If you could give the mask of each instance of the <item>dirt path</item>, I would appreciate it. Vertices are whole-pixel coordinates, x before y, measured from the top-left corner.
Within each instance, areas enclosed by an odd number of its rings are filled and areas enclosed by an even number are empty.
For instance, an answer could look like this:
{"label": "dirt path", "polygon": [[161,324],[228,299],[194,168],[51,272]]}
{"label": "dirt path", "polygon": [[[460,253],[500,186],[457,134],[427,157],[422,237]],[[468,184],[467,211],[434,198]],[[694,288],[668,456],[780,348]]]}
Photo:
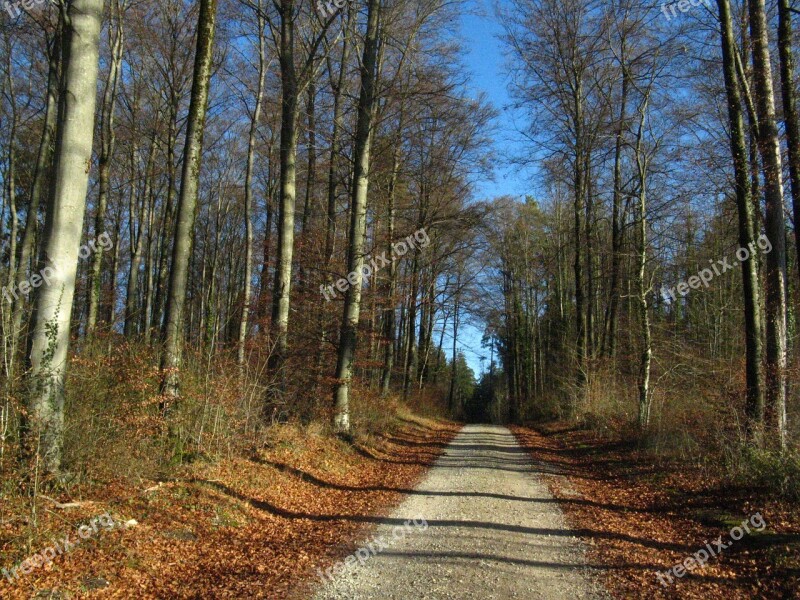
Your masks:
{"label": "dirt path", "polygon": [[551,599],[606,598],[587,573],[582,546],[566,525],[557,503],[537,476],[525,450],[520,447],[508,429],[496,426],[467,426],[462,430],[411,496],[364,541],[358,551],[338,568],[320,575],[327,580],[315,596],[315,600],[509,599]]}

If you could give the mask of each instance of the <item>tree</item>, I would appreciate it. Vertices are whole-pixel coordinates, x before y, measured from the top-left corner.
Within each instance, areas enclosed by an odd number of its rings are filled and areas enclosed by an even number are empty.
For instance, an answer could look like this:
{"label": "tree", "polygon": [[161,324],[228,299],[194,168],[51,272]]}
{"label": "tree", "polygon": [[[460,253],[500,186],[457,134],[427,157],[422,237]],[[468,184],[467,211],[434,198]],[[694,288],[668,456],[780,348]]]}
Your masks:
{"label": "tree", "polygon": [[264,34],[265,22],[262,10],[262,1],[258,0],[256,11],[256,18],[258,30],[258,70],[257,87],[248,138],[248,149],[245,179],[245,214],[246,232],[245,241],[246,247],[244,289],[242,304],[242,313],[240,321],[238,345],[238,362],[241,369],[245,361],[245,347],[248,329],[252,294],[252,287],[251,282],[253,258],[253,197],[254,191],[253,172],[255,157],[257,129],[260,121],[263,99],[266,73],[265,38]]}
{"label": "tree", "polygon": [[766,11],[764,0],[748,0],[753,63],[754,92],[758,124],[758,150],[761,157],[765,203],[765,232],[772,245],[772,251],[767,255],[765,279],[766,291],[766,424],[771,434],[770,441],[783,449],[785,445],[786,429],[786,377],[787,355],[786,299],[787,295],[785,226],[780,141],[776,123]]}
{"label": "tree", "polygon": [[[794,60],[792,46],[793,29],[792,24],[792,10],[790,0],[778,0],[778,7],[779,22],[778,27],[778,48],[780,64],[781,86],[782,100],[785,125],[792,199],[792,211],[795,223],[800,223],[800,116],[797,111],[794,72]],[[797,266],[800,273],[800,226],[794,228],[797,259]]]}
{"label": "tree", "polygon": [[96,88],[99,66],[99,38],[103,13],[103,0],[75,0],[69,4],[66,15],[67,52],[64,58],[64,87],[59,106],[52,188],[48,203],[44,233],[40,284],[37,288],[30,355],[30,368],[27,376],[28,400],[28,416],[25,425],[26,451],[39,457],[44,471],[56,474],[61,468],[64,414],[64,401],[73,299],[91,159],[96,101]]}
{"label": "tree", "polygon": [[[114,118],[124,43],[123,8],[120,0],[113,0],[113,20],[115,24],[110,35],[111,59],[104,89],[99,128],[101,144],[98,166],[99,190],[95,218],[95,238],[105,233],[110,180],[110,170],[115,148],[116,137]],[[94,333],[98,318],[98,311],[101,299],[101,280],[104,251],[103,246],[99,246],[91,257],[87,327],[88,334]]]}
{"label": "tree", "polygon": [[[738,236],[740,247],[750,248],[755,240],[756,221],[751,195],[740,85],[735,64],[736,49],[733,33],[733,27],[729,0],[718,0],[723,66],[730,130],[730,140],[734,171],[736,201],[738,217]],[[751,439],[758,436],[763,426],[764,404],[762,360],[763,356],[762,341],[763,330],[761,316],[757,257],[751,254],[742,263],[744,312],[745,322],[746,372],[747,385],[746,398],[746,412],[748,432]]]}
{"label": "tree", "polygon": [[182,170],[181,188],[176,219],[177,226],[172,251],[172,267],[169,281],[163,354],[161,361],[162,392],[166,397],[162,402],[162,410],[169,410],[168,400],[178,398],[179,373],[183,340],[184,320],[184,309],[195,223],[200,171],[203,149],[203,140],[209,93],[216,22],[217,0],[201,0],[198,21],[195,63],[192,82],[192,88]]}
{"label": "tree", "polygon": [[351,217],[348,254],[348,273],[354,275],[355,282],[348,276],[350,284],[345,297],[336,368],[336,382],[334,392],[334,427],[338,434],[350,435],[349,392],[357,343],[357,333],[361,304],[361,295],[364,272],[364,248],[366,229],[366,218],[370,171],[370,152],[373,133],[373,123],[376,101],[376,88],[379,27],[381,0],[369,0],[366,32],[361,67],[361,83],[355,141],[353,181],[350,211]]}
{"label": "tree", "polygon": [[[272,31],[280,66],[281,88],[280,163],[280,190],[279,194],[277,252],[272,302],[271,331],[275,348],[270,360],[273,371],[278,372],[283,368],[289,347],[288,339],[293,263],[296,196],[296,166],[298,135],[299,100],[309,83],[317,63],[317,51],[337,13],[332,14],[323,25],[320,32],[314,34],[301,56],[297,56],[296,39],[299,11],[295,0],[282,0],[273,3],[280,23],[276,26],[274,17],[267,14],[265,17]],[[300,68],[296,63],[299,58]]]}

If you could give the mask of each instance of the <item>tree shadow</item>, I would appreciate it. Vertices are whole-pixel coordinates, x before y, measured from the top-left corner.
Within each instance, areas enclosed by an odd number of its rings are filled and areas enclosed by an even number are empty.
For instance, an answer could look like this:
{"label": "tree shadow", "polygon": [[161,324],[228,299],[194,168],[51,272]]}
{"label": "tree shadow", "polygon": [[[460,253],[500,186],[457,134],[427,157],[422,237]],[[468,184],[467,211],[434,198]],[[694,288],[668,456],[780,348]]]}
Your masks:
{"label": "tree shadow", "polygon": [[[658,542],[654,540],[621,534],[592,530],[584,528],[574,529],[559,529],[521,526],[483,521],[441,519],[443,520],[426,520],[430,528],[442,527],[467,528],[482,530],[501,531],[540,536],[579,537],[590,539],[607,539],[630,542],[646,548],[687,552],[693,548],[686,545]],[[399,518],[345,514],[323,515],[291,511],[277,506],[267,501],[249,497],[220,482],[202,479],[189,479],[190,483],[207,485],[222,493],[267,513],[289,519],[304,519],[319,522],[348,522],[395,526],[403,526],[407,520]]]}

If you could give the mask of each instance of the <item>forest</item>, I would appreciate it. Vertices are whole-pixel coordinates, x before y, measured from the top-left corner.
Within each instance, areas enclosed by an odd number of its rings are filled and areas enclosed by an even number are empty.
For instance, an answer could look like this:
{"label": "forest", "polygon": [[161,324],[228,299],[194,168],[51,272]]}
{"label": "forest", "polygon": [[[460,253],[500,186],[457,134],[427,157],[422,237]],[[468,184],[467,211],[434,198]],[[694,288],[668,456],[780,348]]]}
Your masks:
{"label": "forest", "polygon": [[[0,598],[385,598],[388,590],[408,590],[408,598],[469,598],[484,558],[505,578],[487,597],[794,598],[800,581],[800,226],[800,82],[795,71],[800,4],[792,0],[493,0],[4,0],[0,12],[0,555]],[[406,521],[399,554],[356,543]],[[75,551],[47,548],[51,538],[91,530]],[[717,555],[702,544],[727,531],[738,549]],[[541,516],[532,505],[517,522],[514,501],[547,503]],[[507,550],[536,543],[549,530],[547,550]],[[452,532],[459,522],[475,529],[476,541]],[[447,569],[460,584],[434,585]],[[458,495],[470,496],[468,513],[458,514]]]}

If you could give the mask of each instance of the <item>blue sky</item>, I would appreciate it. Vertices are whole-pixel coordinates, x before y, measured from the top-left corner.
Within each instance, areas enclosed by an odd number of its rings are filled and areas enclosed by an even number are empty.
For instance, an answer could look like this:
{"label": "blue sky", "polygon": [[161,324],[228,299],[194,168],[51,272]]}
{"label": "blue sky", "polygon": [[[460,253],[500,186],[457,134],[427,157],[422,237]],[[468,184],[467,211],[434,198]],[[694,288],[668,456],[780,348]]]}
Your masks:
{"label": "blue sky", "polygon": [[[461,20],[460,37],[465,51],[463,62],[470,75],[470,86],[475,95],[483,91],[499,113],[495,138],[495,150],[498,158],[494,181],[482,181],[477,189],[479,198],[494,197],[503,195],[520,196],[530,193],[531,187],[528,177],[516,164],[504,169],[503,165],[508,163],[507,156],[524,154],[525,149],[515,122],[519,120],[518,113],[515,120],[508,88],[509,79],[504,72],[503,42],[498,37],[504,32],[495,15],[491,0],[468,0]],[[500,7],[506,6],[505,0],[499,0]]]}
{"label": "blue sky", "polygon": [[[524,147],[516,130],[515,120],[510,107],[511,101],[508,91],[508,79],[504,72],[503,42],[499,39],[503,29],[497,20],[490,0],[467,0],[461,19],[458,38],[462,43],[464,51],[462,61],[470,76],[470,92],[474,97],[483,92],[499,113],[493,151],[496,158],[495,165],[494,181],[487,180],[476,182],[476,199],[486,199],[506,195],[521,197],[530,192],[531,184],[527,175],[516,165],[504,166],[509,164],[508,156],[523,154]],[[469,364],[477,375],[481,370],[481,356],[487,357],[482,367],[487,370],[489,350],[481,348],[482,328],[467,325],[459,333],[459,342]]]}

